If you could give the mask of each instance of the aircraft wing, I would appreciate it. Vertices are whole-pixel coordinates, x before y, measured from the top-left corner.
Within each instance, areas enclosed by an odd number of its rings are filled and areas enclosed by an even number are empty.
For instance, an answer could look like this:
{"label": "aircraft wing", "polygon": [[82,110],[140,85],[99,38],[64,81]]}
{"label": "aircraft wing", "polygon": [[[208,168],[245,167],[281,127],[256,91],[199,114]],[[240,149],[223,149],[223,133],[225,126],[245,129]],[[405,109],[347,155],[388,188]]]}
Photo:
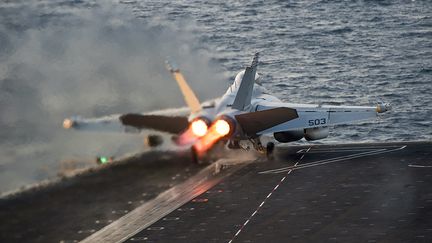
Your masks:
{"label": "aircraft wing", "polygon": [[97,118],[86,118],[74,117],[63,120],[63,127],[66,129],[72,129],[85,131],[108,132],[116,132],[139,133],[143,130],[153,130],[175,134],[179,134],[188,128],[189,123],[188,120],[188,116],[190,112],[190,108],[180,108],[176,109],[169,109],[140,114],[132,113],[120,114]]}
{"label": "aircraft wing", "polygon": [[[269,102],[264,104],[256,106],[256,112],[242,114],[236,117],[242,127],[244,132],[251,136],[271,133],[285,131],[302,129],[320,127],[325,127],[340,124],[352,123],[358,121],[376,118],[378,114],[390,110],[389,104],[380,104],[376,106],[336,106],[297,104],[273,102]],[[248,117],[253,117],[253,119],[248,119]]]}
{"label": "aircraft wing", "polygon": [[274,108],[266,109],[254,112],[250,112],[241,114],[234,116],[240,125],[244,133],[251,137],[256,137],[262,131],[267,130],[279,125],[279,124],[283,124],[289,121],[297,119],[299,117],[297,111],[294,109],[286,107],[278,107]]}

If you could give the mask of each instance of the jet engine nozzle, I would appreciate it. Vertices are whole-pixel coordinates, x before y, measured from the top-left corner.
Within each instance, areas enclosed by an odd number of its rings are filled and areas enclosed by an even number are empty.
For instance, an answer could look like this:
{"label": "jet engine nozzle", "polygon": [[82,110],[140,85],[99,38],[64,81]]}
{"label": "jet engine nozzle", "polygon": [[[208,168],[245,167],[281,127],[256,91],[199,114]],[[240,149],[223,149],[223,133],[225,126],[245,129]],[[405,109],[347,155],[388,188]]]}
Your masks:
{"label": "jet engine nozzle", "polygon": [[194,119],[189,123],[189,127],[182,133],[177,137],[176,137],[172,140],[178,145],[182,146],[195,143],[197,139],[198,139],[206,135],[208,132],[211,122],[209,119],[203,116],[201,116]]}
{"label": "jet engine nozzle", "polygon": [[228,116],[223,115],[217,118],[211,125],[208,129],[207,133],[203,136],[199,138],[193,147],[198,154],[202,154],[208,150],[217,142],[221,139],[232,136],[234,133],[236,128],[236,124],[234,119]]}
{"label": "jet engine nozzle", "polygon": [[192,131],[193,134],[197,137],[201,137],[205,135],[206,134],[211,123],[209,119],[204,117],[200,117],[195,119],[194,119],[191,123],[190,127]]}
{"label": "jet engine nozzle", "polygon": [[223,115],[219,117],[218,117],[214,123],[213,122],[214,129],[215,127],[215,132],[219,134],[221,138],[222,137],[225,137],[230,136],[234,134],[236,129],[236,123],[235,119],[234,119],[229,116]]}

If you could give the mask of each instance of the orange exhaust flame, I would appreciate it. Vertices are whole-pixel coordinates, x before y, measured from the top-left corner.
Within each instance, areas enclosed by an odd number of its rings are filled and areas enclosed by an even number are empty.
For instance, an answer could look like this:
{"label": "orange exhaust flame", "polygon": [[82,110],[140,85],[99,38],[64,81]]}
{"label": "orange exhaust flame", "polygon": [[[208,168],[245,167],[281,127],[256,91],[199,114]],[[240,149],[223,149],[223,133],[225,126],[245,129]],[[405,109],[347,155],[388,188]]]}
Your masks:
{"label": "orange exhaust flame", "polygon": [[217,120],[215,124],[214,124],[216,132],[220,135],[223,136],[228,135],[230,131],[230,127],[229,123],[225,120],[220,119],[222,120]]}
{"label": "orange exhaust flame", "polygon": [[199,119],[192,122],[187,130],[184,132],[177,138],[176,143],[179,145],[189,145],[195,143],[196,140],[200,137],[205,136],[208,130],[208,127],[206,122],[200,119]]}
{"label": "orange exhaust flame", "polygon": [[208,127],[206,122],[200,119],[193,121],[190,127],[194,135],[198,137],[202,137],[203,136],[207,133]]}
{"label": "orange exhaust flame", "polygon": [[175,141],[177,145],[187,145],[192,144],[199,138],[195,136],[191,128],[189,128],[179,136]]}
{"label": "orange exhaust flame", "polygon": [[227,121],[220,119],[222,120],[217,120],[209,129],[206,135],[202,137],[196,142],[194,146],[198,154],[202,154],[213,146],[218,140],[227,135],[230,133],[231,128]]}

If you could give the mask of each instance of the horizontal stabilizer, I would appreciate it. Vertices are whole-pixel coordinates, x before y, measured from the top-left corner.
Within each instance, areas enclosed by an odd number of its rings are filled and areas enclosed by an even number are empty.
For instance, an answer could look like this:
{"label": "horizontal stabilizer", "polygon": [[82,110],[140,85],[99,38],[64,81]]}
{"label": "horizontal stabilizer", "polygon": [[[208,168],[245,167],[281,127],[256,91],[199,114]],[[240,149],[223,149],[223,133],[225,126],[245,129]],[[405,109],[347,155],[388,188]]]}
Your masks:
{"label": "horizontal stabilizer", "polygon": [[283,107],[277,108],[248,113],[238,115],[234,116],[242,128],[245,134],[252,137],[257,136],[257,133],[275,126],[297,118],[299,117],[296,110],[291,108]]}
{"label": "horizontal stabilizer", "polygon": [[119,117],[123,125],[127,126],[131,126],[140,129],[151,129],[159,131],[166,132],[174,134],[179,134],[188,128],[189,123],[187,117],[177,116],[170,116],[152,115],[130,114],[126,114]]}

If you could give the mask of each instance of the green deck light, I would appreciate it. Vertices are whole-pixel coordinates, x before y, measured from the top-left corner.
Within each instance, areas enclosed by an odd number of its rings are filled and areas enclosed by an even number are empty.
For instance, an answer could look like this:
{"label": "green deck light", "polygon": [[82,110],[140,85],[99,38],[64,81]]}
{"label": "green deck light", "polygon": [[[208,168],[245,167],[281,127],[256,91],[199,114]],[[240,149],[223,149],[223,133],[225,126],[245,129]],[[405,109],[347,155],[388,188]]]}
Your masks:
{"label": "green deck light", "polygon": [[103,164],[107,163],[109,160],[107,157],[100,157],[100,162]]}

